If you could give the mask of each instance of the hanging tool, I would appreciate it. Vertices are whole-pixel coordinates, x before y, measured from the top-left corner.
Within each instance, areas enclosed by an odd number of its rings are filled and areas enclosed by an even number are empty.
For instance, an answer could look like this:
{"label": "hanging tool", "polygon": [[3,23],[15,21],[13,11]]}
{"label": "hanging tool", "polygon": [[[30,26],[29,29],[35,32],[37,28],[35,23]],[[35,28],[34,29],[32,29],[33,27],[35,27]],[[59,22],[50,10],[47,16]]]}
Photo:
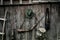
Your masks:
{"label": "hanging tool", "polygon": [[50,23],[49,12],[49,8],[46,9],[45,18],[45,28],[47,32],[50,28]]}

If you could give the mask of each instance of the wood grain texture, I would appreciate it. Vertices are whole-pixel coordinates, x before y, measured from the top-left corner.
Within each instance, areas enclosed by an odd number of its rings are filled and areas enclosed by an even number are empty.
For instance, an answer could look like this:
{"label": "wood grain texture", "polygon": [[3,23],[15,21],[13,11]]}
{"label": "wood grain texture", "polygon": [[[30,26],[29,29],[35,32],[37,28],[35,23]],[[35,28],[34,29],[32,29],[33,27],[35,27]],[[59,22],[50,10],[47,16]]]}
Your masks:
{"label": "wood grain texture", "polygon": [[[15,33],[15,38],[17,38],[13,40],[40,40],[36,38],[36,30],[41,27],[45,27],[45,17],[42,19],[44,20],[41,20],[41,21],[33,31],[24,33],[19,33],[15,30],[18,29],[22,29],[27,30],[31,29],[31,27],[35,25],[39,19],[43,18],[41,17],[45,16],[46,8],[49,8],[50,18],[51,22],[50,26],[50,30],[46,32],[48,33],[46,33],[48,36],[48,40],[57,40],[57,28],[59,28],[60,24],[59,26],[60,23],[57,21],[58,17],[58,5],[56,4],[42,4],[38,5],[34,5],[22,6],[8,7],[5,8],[5,10],[8,8],[7,18],[6,16],[7,19],[6,24],[6,40],[12,40],[13,34],[13,30],[11,29],[14,29],[16,34]],[[32,9],[34,13],[35,14],[35,16],[34,15],[32,19],[25,18],[26,10],[28,9]],[[37,21],[35,17],[36,16],[37,17]],[[59,32],[59,29],[58,30]]]}

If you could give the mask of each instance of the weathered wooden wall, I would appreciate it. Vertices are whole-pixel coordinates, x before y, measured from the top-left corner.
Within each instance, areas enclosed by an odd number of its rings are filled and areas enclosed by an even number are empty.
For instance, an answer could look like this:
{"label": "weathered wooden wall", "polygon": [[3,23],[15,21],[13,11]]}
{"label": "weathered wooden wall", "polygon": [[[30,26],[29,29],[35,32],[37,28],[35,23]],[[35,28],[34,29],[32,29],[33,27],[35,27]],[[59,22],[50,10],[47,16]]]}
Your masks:
{"label": "weathered wooden wall", "polygon": [[[59,18],[58,18],[58,9],[60,9],[58,8],[59,5],[58,4],[40,4],[40,5],[15,6],[15,7],[11,7],[11,6],[10,7],[5,7],[5,10],[7,10],[8,8],[7,17],[6,18],[7,18],[7,21],[6,21],[6,40],[12,40],[12,35],[13,35],[13,32],[12,32],[13,31],[12,29],[19,29],[20,28],[20,29],[28,30],[31,29],[32,26],[37,23],[36,22],[38,21],[35,19],[35,17],[32,18],[32,19],[25,18],[25,14],[27,9],[32,9],[33,11],[36,15],[37,18],[38,20],[41,19],[43,16],[45,16],[46,8],[49,8],[50,18],[51,19],[50,30],[49,31],[47,31],[47,35],[48,35],[48,40],[57,40],[57,28],[59,28],[60,21],[58,21]],[[40,40],[36,38],[36,29],[38,29],[39,27],[45,27],[45,17],[42,19],[41,22],[38,24],[38,26],[36,27],[37,28],[30,32],[26,32],[26,33],[19,33],[17,31],[15,32],[16,34],[15,34],[15,37],[16,39],[13,40]],[[21,27],[22,24],[23,23],[23,26]],[[24,22],[24,23],[23,23]],[[59,30],[59,29],[58,29]]]}

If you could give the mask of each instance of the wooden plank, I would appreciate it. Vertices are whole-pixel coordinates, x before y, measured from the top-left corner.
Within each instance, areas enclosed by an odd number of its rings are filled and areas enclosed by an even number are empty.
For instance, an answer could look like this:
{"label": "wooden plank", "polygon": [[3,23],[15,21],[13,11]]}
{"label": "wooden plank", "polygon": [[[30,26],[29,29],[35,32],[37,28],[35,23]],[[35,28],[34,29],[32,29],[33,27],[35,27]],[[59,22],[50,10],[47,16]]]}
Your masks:
{"label": "wooden plank", "polygon": [[[28,6],[19,6],[19,7],[16,7],[16,9],[13,10],[16,10],[17,9],[17,12],[15,16],[16,16],[17,23],[16,24],[17,24],[17,28],[16,29],[25,29],[23,30],[24,31],[24,30],[28,30],[33,27],[32,26],[34,26],[36,21],[38,21],[35,19],[35,17],[32,18],[32,19],[25,18],[25,12],[28,8],[31,8],[36,15],[38,20],[41,19],[42,16],[44,16],[46,10],[46,8],[49,8],[50,9],[50,4],[47,5],[47,4],[41,4],[41,5],[28,5]],[[55,19],[55,16],[58,16],[56,14],[57,11],[56,11],[56,7],[54,7],[54,6],[56,6],[56,5],[53,5],[51,12],[53,13],[51,14],[51,29],[47,32],[48,38],[49,40],[56,40],[56,38],[54,37],[55,36],[55,33],[56,31],[55,31],[55,27],[54,24],[56,19]],[[34,30],[32,32],[21,33],[19,34],[18,32],[16,35],[17,35],[17,38],[16,38],[17,40],[36,40],[36,38],[35,38],[35,33],[37,32]],[[45,23],[44,20],[45,18],[43,18],[43,20],[38,24],[37,29],[39,28],[40,26],[45,27],[44,24]],[[21,27],[21,24],[23,23],[24,20],[26,21],[24,22],[23,26]],[[12,14],[10,15],[12,17],[14,14],[13,15]],[[12,11],[14,13],[15,11]],[[14,24],[12,26],[14,26]],[[52,34],[53,32],[54,34]],[[19,30],[22,31],[22,30]],[[52,21],[54,21],[52,22]],[[10,10],[10,9],[9,9]],[[12,9],[11,9],[12,10]],[[11,11],[10,11],[11,12]],[[15,19],[14,19],[15,20]],[[14,23],[15,23],[15,22]],[[16,25],[15,25],[16,26]],[[21,28],[20,27],[21,27]]]}
{"label": "wooden plank", "polygon": [[22,4],[22,0],[19,0],[19,3]]}
{"label": "wooden plank", "polygon": [[1,0],[1,5],[3,5],[3,0]]}
{"label": "wooden plank", "polygon": [[10,4],[13,4],[13,2],[14,1],[10,0]]}
{"label": "wooden plank", "polygon": [[29,0],[29,3],[32,3],[32,0]]}
{"label": "wooden plank", "polygon": [[4,35],[4,33],[0,32],[0,35]]}
{"label": "wooden plank", "polygon": [[[4,19],[3,26],[2,32],[4,33],[5,24],[5,20]],[[5,15],[4,17],[6,20],[6,17],[8,9],[5,11]],[[3,40],[4,36],[3,38],[4,35],[2,35],[2,40]]]}
{"label": "wooden plank", "polygon": [[0,18],[0,20],[6,21],[6,19],[2,18]]}

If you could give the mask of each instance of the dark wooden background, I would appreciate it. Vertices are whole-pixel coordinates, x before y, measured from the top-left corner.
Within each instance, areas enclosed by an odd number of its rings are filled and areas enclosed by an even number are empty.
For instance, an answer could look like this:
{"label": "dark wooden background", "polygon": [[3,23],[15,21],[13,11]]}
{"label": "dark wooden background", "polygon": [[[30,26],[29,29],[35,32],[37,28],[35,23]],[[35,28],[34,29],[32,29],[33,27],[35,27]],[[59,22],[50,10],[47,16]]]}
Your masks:
{"label": "dark wooden background", "polygon": [[[49,32],[48,30],[46,34],[48,35],[48,40],[59,40],[57,39],[58,37],[57,33],[59,33],[59,30],[60,26],[59,28],[60,24],[60,20],[59,22],[60,19],[58,15],[59,15],[58,12],[59,14],[58,10],[59,12],[58,8],[59,10],[59,5],[57,4],[40,4],[38,5],[33,5],[21,6],[17,6],[11,7],[13,6],[7,7],[5,7],[5,11],[6,10],[8,9],[7,15],[6,19],[7,18],[5,29],[6,36],[5,34],[6,38],[6,40],[12,40],[13,31],[12,33],[13,30],[11,29],[22,29],[27,30],[31,29],[31,27],[35,24],[36,24],[37,21],[34,16],[32,19],[25,18],[25,14],[27,9],[32,9],[34,13],[34,15],[35,13],[38,20],[42,18],[44,16],[45,16],[46,8],[49,8],[50,18],[51,19],[50,22],[51,20],[50,28]],[[34,30],[30,32],[20,33],[19,34],[16,30],[14,37],[15,35],[15,39],[14,40],[40,40],[38,39],[37,39],[36,34],[36,30],[37,29],[41,27],[45,27],[45,17],[41,20],[41,21],[36,28],[35,30],[34,28]],[[3,11],[4,8],[2,7],[0,7],[0,17],[3,17],[4,15],[4,11],[3,13],[4,9]],[[23,26],[21,28],[21,26],[23,22],[24,22]],[[24,21],[24,20],[25,20],[26,21]],[[0,24],[0,26],[1,26],[1,25]]]}

